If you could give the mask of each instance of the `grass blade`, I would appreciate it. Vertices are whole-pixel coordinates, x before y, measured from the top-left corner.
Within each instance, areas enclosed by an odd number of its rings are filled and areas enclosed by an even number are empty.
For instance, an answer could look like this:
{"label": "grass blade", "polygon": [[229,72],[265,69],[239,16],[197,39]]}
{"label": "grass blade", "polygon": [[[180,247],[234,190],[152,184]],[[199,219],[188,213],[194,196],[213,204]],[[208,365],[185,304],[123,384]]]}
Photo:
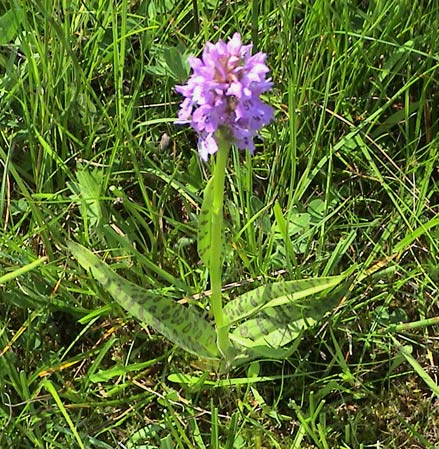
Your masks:
{"label": "grass blade", "polygon": [[58,393],[53,384],[50,380],[44,379],[43,384],[44,388],[51,394],[55,401],[58,407],[65,419],[69,427],[77,442],[80,449],[85,449],[85,446],[76,428],[65,407]]}
{"label": "grass blade", "polygon": [[425,383],[439,399],[439,388],[435,381],[431,377],[422,367],[419,363],[410,353],[404,346],[402,346],[393,336],[392,339],[395,343],[399,351],[406,360],[412,367],[414,370]]}
{"label": "grass blade", "polygon": [[32,262],[21,267],[15,270],[0,277],[0,285],[4,284],[9,281],[18,277],[32,270],[37,267],[43,263],[47,260],[47,257],[41,257]]}

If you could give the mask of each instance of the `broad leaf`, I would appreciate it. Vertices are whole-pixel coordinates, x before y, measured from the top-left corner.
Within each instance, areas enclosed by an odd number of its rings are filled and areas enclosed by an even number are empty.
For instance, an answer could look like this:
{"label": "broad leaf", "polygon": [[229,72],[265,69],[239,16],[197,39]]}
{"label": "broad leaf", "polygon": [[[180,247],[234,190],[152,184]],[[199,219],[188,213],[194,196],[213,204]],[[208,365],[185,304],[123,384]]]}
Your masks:
{"label": "broad leaf", "polygon": [[247,348],[258,356],[263,355],[268,356],[271,354],[275,359],[277,352],[282,351],[281,347],[298,338],[304,330],[312,326],[337,305],[339,299],[338,295],[329,296],[324,295],[320,297],[304,298],[281,306],[266,308],[254,317],[242,323],[232,332],[231,339],[239,346]]}
{"label": "broad leaf", "polygon": [[76,175],[78,182],[68,182],[67,184],[71,191],[73,192],[72,199],[78,201],[83,218],[87,221],[89,228],[95,228],[102,222],[104,217],[100,199],[103,180],[103,172],[99,170],[95,169],[91,171],[85,168],[82,168],[77,171]]}
{"label": "broad leaf", "polygon": [[67,242],[68,247],[83,268],[91,271],[95,279],[99,281],[107,292],[124,308],[137,318],[152,327],[171,341],[187,351],[201,357],[212,359],[217,357],[216,334],[212,326],[206,321],[192,308],[186,307],[171,299],[159,295],[134,284],[123,278],[110,269],[108,265],[103,262],[90,251],[77,243]]}
{"label": "broad leaf", "polygon": [[347,276],[343,275],[337,276],[316,278],[279,282],[265,285],[243,294],[226,304],[224,308],[224,312],[231,324],[235,323],[253,315],[266,309],[283,305],[288,305],[293,302],[306,297],[334,287]]}
{"label": "broad leaf", "polygon": [[288,357],[297,350],[300,343],[300,338],[296,338],[293,344],[286,347],[274,347],[264,342],[264,344],[240,337],[238,333],[234,333],[230,336],[235,348],[237,349],[235,358],[231,363],[232,366],[238,366],[244,363],[248,363],[252,360],[262,358],[274,360],[282,360]]}
{"label": "broad leaf", "polygon": [[164,60],[169,69],[170,73],[174,80],[180,83],[184,83],[187,79],[189,70],[186,63],[187,57],[183,55],[179,48],[175,47],[165,47],[163,53]]}
{"label": "broad leaf", "polygon": [[17,35],[22,21],[24,17],[24,13],[23,9],[19,8],[14,8],[9,10],[4,14],[0,18],[0,45],[3,45],[7,44],[14,39]]}

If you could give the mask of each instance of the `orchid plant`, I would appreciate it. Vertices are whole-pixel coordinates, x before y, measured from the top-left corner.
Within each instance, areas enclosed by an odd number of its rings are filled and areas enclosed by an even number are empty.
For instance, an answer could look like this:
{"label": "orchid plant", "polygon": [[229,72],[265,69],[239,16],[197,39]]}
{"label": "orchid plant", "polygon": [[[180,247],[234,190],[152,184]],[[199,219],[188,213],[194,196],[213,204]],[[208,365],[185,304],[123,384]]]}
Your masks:
{"label": "orchid plant", "polygon": [[273,109],[261,100],[260,95],[270,90],[273,84],[267,77],[266,54],[260,52],[252,55],[252,45],[242,45],[240,34],[236,33],[227,43],[221,40],[215,44],[207,43],[201,58],[189,57],[189,64],[193,72],[186,84],[175,88],[185,98],[179,110],[177,124],[190,124],[198,134],[198,150],[201,159],[207,163],[209,156],[214,159],[213,175],[206,185],[198,225],[198,252],[209,273],[211,292],[210,301],[213,323],[202,318],[195,306],[186,306],[129,282],[117,274],[105,263],[87,249],[73,242],[68,244],[71,251],[85,269],[89,269],[111,296],[132,314],[184,349],[202,358],[221,361],[226,368],[257,358],[281,358],[286,356],[294,345],[289,344],[299,337],[304,330],[313,324],[336,305],[337,300],[326,294],[344,280],[346,275],[275,282],[260,286],[223,304],[222,291],[224,216],[223,212],[225,180],[229,152],[232,145],[242,150],[255,151],[254,139],[260,129],[273,120]]}

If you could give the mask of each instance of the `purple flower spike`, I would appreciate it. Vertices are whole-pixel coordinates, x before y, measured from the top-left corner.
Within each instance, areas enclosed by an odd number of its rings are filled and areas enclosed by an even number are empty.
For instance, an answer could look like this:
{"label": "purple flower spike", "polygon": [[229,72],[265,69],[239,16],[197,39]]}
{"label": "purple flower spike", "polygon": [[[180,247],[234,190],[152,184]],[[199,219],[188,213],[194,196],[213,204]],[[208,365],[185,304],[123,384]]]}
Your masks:
{"label": "purple flower spike", "polygon": [[273,109],[259,99],[260,94],[271,89],[273,83],[265,78],[269,70],[265,63],[266,54],[260,52],[251,56],[252,45],[242,45],[240,34],[235,33],[228,43],[221,40],[217,44],[207,43],[201,58],[189,57],[189,63],[193,71],[186,85],[176,87],[176,91],[185,97],[180,109],[176,123],[189,123],[197,132],[199,136],[198,148],[201,159],[206,161],[209,154],[213,154],[218,150],[217,131],[222,130],[222,134],[240,149],[248,149],[252,154],[254,150],[253,139],[261,128],[273,119]]}

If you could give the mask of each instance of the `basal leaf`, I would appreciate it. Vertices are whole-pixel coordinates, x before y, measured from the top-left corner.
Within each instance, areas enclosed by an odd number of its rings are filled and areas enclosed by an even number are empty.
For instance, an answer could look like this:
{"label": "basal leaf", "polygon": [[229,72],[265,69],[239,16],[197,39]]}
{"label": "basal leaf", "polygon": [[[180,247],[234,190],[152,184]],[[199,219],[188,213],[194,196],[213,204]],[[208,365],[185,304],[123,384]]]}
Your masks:
{"label": "basal leaf", "polygon": [[89,250],[76,243],[68,242],[67,246],[83,268],[91,271],[95,279],[100,282],[105,290],[124,308],[138,319],[152,327],[171,341],[191,353],[204,358],[217,358],[216,339],[216,334],[212,326],[206,321],[192,308],[186,307],[171,299],[159,295],[134,284],[119,276]]}
{"label": "basal leaf", "polygon": [[211,252],[212,219],[213,188],[213,181],[214,177],[211,177],[205,188],[203,201],[199,217],[198,240],[198,253],[202,261],[208,269],[210,268]]}
{"label": "basal leaf", "polygon": [[230,336],[234,346],[240,349],[235,353],[237,354],[231,364],[233,366],[237,366],[255,359],[262,358],[276,360],[281,360],[290,356],[297,348],[300,342],[300,337],[295,340],[296,344],[290,345],[286,347],[274,347],[266,343],[260,344],[260,342],[255,342],[249,339],[242,338],[236,332]]}
{"label": "basal leaf", "polygon": [[273,350],[276,353],[282,347],[299,337],[303,331],[312,326],[337,305],[339,298],[337,295],[332,296],[322,295],[324,296],[309,298],[303,298],[294,302],[276,307],[272,307],[266,308],[255,316],[239,325],[232,333],[231,337],[238,345],[260,353],[270,354]]}
{"label": "basal leaf", "polygon": [[345,275],[326,277],[278,282],[264,285],[241,295],[226,304],[224,308],[224,313],[232,324],[242,320],[266,309],[283,305],[288,305],[293,302],[306,297],[334,287],[344,279]]}

